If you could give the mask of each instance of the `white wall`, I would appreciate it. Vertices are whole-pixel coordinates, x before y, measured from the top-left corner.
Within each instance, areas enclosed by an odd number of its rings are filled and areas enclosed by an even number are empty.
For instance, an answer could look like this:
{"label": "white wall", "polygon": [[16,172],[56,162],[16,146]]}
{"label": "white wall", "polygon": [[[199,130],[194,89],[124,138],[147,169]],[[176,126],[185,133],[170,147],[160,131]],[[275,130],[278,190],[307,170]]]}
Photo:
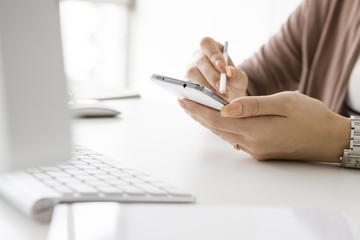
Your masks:
{"label": "white wall", "polygon": [[183,79],[188,64],[192,63],[192,53],[199,48],[199,42],[202,37],[209,36],[220,42],[229,40],[229,54],[235,63],[239,63],[254,53],[272,34],[276,32],[301,1],[297,0],[183,0],[176,1],[171,0],[137,0],[133,20],[133,25],[131,39],[130,78],[134,87],[139,90],[144,97],[158,95],[157,98],[173,102],[170,95],[149,81],[149,75],[155,73]]}

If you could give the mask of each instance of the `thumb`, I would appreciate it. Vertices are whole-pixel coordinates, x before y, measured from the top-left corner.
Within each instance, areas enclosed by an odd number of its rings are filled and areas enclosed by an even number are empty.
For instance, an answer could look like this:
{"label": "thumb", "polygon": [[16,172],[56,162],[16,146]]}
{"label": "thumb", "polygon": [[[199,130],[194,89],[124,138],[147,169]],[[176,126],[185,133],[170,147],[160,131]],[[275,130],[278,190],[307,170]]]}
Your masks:
{"label": "thumb", "polygon": [[286,116],[286,111],[284,105],[284,99],[278,94],[273,95],[263,96],[252,96],[242,97],[235,99],[229,104],[224,106],[221,110],[221,115],[224,117],[238,118],[258,116],[271,115]]}

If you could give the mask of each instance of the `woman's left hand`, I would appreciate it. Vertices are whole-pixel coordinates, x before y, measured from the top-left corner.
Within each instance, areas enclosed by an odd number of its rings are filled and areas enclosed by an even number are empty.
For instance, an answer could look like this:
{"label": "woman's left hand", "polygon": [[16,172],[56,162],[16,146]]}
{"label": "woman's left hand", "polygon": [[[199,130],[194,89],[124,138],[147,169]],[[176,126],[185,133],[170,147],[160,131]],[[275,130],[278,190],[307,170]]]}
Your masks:
{"label": "woman's left hand", "polygon": [[291,159],[326,162],[339,162],[338,157],[342,154],[344,149],[349,147],[350,129],[350,119],[341,116],[331,111],[320,101],[302,94],[295,92],[282,92],[273,95],[263,96],[256,96],[242,97],[234,100],[229,104],[223,107],[221,112],[185,99],[179,101],[180,104],[189,115],[197,121],[223,139],[231,144],[237,144],[244,151],[248,153],[257,160],[276,159]]}

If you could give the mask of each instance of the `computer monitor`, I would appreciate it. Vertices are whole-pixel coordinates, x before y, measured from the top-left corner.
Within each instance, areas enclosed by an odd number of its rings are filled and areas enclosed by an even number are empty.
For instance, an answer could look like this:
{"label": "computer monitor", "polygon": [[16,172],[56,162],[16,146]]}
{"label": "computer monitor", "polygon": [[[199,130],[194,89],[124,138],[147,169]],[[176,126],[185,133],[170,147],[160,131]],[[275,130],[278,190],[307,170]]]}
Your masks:
{"label": "computer monitor", "polygon": [[0,0],[0,7],[0,171],[12,169],[24,168],[41,164],[48,164],[68,159],[70,154],[70,130],[69,115],[66,97],[66,86],[61,45],[59,10],[59,0]]}

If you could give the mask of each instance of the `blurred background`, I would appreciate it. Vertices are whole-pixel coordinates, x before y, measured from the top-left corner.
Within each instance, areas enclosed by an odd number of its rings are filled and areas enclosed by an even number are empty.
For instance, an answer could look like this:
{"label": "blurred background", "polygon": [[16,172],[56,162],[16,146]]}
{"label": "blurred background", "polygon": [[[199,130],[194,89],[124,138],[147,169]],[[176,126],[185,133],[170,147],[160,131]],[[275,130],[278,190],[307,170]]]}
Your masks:
{"label": "blurred background", "polygon": [[140,93],[142,97],[154,98],[160,101],[176,103],[174,97],[151,82],[149,78],[153,72],[176,78],[183,79],[188,66],[192,61],[194,51],[199,48],[199,43],[202,37],[209,36],[220,42],[229,41],[229,54],[236,65],[249,57],[263,45],[281,26],[300,3],[301,0],[155,0],[60,0],[60,10],[65,68],[70,85],[93,89],[105,96],[109,94],[114,97],[129,94]]}

